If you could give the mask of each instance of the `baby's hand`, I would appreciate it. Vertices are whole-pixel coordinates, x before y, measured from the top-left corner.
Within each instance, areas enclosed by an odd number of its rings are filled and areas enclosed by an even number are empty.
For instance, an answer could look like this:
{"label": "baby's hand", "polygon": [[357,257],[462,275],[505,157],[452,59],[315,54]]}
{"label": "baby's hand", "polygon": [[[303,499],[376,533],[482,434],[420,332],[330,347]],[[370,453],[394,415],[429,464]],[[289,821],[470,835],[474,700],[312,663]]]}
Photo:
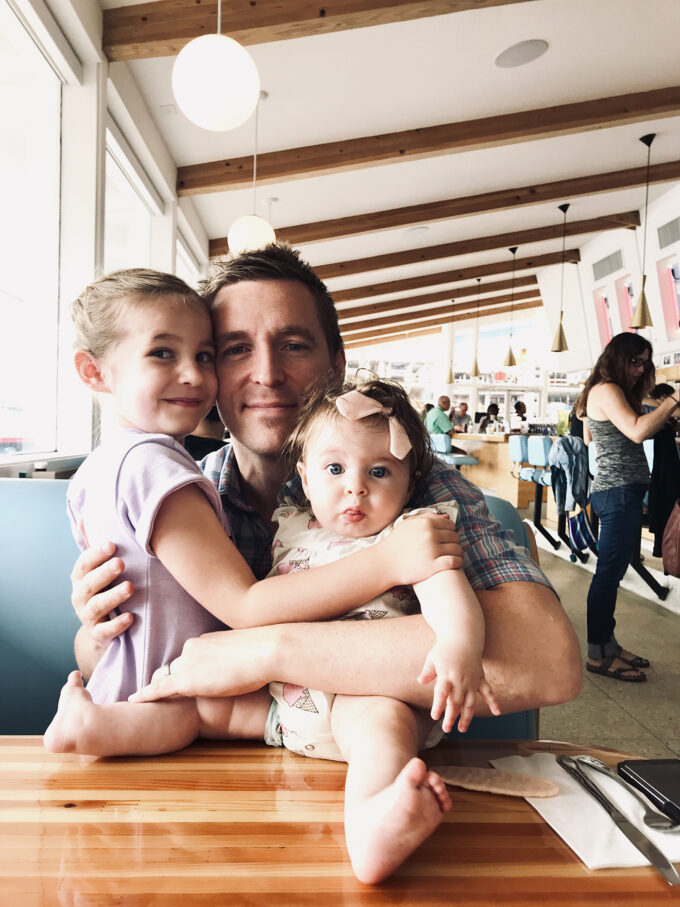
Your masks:
{"label": "baby's hand", "polygon": [[424,513],[401,521],[394,530],[376,549],[382,548],[387,571],[394,585],[405,585],[418,583],[441,571],[461,568],[463,564],[463,554],[454,525],[446,514]]}
{"label": "baby's hand", "polygon": [[485,679],[480,657],[469,650],[465,651],[445,640],[438,640],[428,654],[418,679],[418,683],[429,683],[436,678],[431,716],[436,721],[444,711],[443,730],[447,733],[451,731],[458,715],[458,731],[466,732],[475,713],[478,695],[482,696],[493,715],[500,715],[500,709],[489,684]]}

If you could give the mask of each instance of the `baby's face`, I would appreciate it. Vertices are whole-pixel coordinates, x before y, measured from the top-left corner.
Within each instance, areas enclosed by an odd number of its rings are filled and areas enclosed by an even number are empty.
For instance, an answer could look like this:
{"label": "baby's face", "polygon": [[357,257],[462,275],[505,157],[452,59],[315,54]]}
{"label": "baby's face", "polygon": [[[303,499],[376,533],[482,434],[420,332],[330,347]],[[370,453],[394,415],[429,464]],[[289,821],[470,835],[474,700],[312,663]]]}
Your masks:
{"label": "baby's face", "polygon": [[394,521],[401,512],[410,493],[411,485],[410,457],[399,460],[391,455],[389,450],[390,440],[389,430],[386,420],[378,426],[366,424],[364,420],[350,422],[342,418],[333,422],[324,422],[313,428],[305,446],[304,460],[298,466],[304,489],[316,518],[323,527],[348,538],[360,538],[375,535]]}

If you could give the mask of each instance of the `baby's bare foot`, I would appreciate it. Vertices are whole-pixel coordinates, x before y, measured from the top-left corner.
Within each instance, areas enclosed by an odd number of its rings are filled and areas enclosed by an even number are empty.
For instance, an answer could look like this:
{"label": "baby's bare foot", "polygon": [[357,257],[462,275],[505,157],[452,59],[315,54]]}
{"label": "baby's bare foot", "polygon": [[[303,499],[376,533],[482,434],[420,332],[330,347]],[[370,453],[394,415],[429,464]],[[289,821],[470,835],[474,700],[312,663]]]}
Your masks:
{"label": "baby's bare foot", "polygon": [[350,807],[351,815],[347,815],[347,844],[355,874],[364,883],[375,884],[388,876],[428,837],[441,821],[443,813],[450,808],[450,799],[444,783],[436,773],[429,772],[423,760],[414,757],[405,766],[392,784],[358,806]]}
{"label": "baby's bare foot", "polygon": [[90,725],[99,711],[99,707],[94,704],[90,695],[85,689],[82,680],[82,674],[78,671],[74,671],[69,674],[67,681],[60,694],[57,712],[44,735],[44,745],[48,751],[56,753],[67,752],[87,752],[79,748],[85,728]]}

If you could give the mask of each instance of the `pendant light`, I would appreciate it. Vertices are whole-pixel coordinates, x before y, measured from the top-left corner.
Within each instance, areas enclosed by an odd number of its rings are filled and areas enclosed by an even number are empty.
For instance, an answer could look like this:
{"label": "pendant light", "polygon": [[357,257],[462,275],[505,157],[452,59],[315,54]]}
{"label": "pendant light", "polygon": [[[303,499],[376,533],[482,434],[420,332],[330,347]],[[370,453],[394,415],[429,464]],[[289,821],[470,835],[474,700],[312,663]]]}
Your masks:
{"label": "pendant light", "polygon": [[474,357],[472,366],[470,370],[470,377],[479,377],[480,373],[478,365],[478,349],[479,327],[479,314],[481,278],[476,278],[478,284],[476,308],[476,315],[475,326],[477,335],[476,339]]}
{"label": "pendant light", "polygon": [[517,247],[510,247],[509,250],[513,257],[512,272],[511,295],[511,314],[510,337],[508,351],[502,366],[509,368],[516,366],[516,360],[512,349],[513,327],[514,292],[515,276],[515,268]]}
{"label": "pendant light", "polygon": [[557,207],[563,214],[562,258],[561,265],[561,283],[560,306],[559,321],[558,326],[550,352],[563,352],[568,350],[568,347],[562,324],[563,314],[564,288],[565,251],[566,241],[566,223],[567,211],[570,206],[569,203],[563,203]]}
{"label": "pendant light", "polygon": [[260,81],[256,66],[250,54],[235,40],[221,33],[221,0],[218,1],[217,33],[201,36],[192,40],[183,47],[175,61],[172,73],[172,86],[175,99],[180,109],[189,120],[203,129],[214,131],[227,131],[242,125],[252,114],[257,105],[260,91]]}
{"label": "pendant light", "polygon": [[643,239],[642,273],[641,292],[630,323],[631,328],[637,328],[652,327],[653,325],[645,294],[646,272],[645,274],[648,200],[651,146],[656,134],[646,134],[639,139],[647,148],[647,163]]}
{"label": "pendant light", "polygon": [[[446,379],[446,385],[454,385],[453,358],[453,348],[452,335],[449,333],[449,362],[448,373]],[[455,299],[451,299],[452,307],[452,319],[450,329],[451,331],[453,324],[453,310]]]}
{"label": "pendant light", "polygon": [[[276,241],[275,233],[269,221],[256,215],[257,144],[258,137],[259,102],[255,112],[253,171],[253,215],[244,215],[237,219],[231,226],[228,232],[228,244],[231,254],[235,256],[247,251],[259,250]],[[268,92],[262,91],[260,95],[260,102],[266,100]],[[270,217],[271,215],[271,203],[276,200],[272,197],[268,200]]]}

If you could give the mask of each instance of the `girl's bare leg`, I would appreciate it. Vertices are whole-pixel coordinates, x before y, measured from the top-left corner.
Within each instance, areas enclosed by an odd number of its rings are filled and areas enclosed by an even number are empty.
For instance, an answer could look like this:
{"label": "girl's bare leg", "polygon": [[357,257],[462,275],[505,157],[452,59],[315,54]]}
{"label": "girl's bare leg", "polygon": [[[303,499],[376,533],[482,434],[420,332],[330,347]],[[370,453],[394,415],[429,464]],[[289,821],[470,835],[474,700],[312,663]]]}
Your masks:
{"label": "girl's bare leg", "polygon": [[428,716],[420,715],[402,702],[384,697],[335,696],[331,716],[333,733],[348,766],[345,794],[345,829],[347,845],[354,872],[364,883],[375,884],[393,872],[435,829],[450,806],[450,801],[444,782],[415,755],[426,739],[430,724]]}
{"label": "girl's bare leg", "polygon": [[[50,752],[71,752],[92,756],[137,755],[153,755],[175,751],[186,746],[201,735],[224,739],[251,737],[262,739],[270,698],[266,689],[234,699],[198,700],[185,698],[169,699],[151,703],[118,702],[106,705],[96,705],[84,688],[80,672],[74,671],[69,676],[60,696],[57,713],[44,735],[44,745]],[[259,734],[255,732],[259,723]]]}

